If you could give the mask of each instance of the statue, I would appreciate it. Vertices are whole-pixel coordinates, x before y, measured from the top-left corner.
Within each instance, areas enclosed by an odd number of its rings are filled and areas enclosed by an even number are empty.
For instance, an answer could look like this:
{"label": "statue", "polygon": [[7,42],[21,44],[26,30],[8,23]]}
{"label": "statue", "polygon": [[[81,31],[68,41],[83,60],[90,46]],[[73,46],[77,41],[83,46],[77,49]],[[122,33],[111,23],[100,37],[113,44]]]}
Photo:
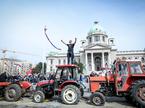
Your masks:
{"label": "statue", "polygon": [[75,38],[75,42],[73,44],[71,39],[70,41],[69,39],[69,43],[67,45],[62,39],[61,41],[62,43],[68,46],[67,59],[68,64],[70,64],[70,60],[71,60],[71,64],[73,64],[74,58],[74,45],[76,44],[77,38]]}

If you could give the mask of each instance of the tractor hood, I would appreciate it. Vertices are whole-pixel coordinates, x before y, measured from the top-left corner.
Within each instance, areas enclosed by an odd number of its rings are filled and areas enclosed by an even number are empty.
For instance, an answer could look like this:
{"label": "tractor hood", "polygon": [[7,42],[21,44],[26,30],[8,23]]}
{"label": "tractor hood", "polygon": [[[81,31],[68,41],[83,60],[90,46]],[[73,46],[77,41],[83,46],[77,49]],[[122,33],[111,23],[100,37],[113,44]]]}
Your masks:
{"label": "tractor hood", "polygon": [[31,87],[32,85],[30,82],[26,81],[22,81],[21,80],[20,85],[23,89],[27,89]]}
{"label": "tractor hood", "polygon": [[54,80],[43,80],[45,81],[41,81],[37,83],[37,86],[42,86],[48,84],[53,84],[54,82]]}

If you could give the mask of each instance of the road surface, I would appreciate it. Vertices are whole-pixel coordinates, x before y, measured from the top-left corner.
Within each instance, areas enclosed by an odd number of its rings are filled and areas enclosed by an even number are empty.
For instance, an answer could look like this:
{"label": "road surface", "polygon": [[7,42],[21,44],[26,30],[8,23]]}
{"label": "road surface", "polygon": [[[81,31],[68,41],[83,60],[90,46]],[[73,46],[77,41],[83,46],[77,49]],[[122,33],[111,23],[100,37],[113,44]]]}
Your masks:
{"label": "road surface", "polygon": [[23,97],[25,98],[21,98],[19,101],[15,102],[7,102],[3,99],[1,97],[0,102],[0,108],[136,108],[136,107],[126,102],[127,101],[123,98],[114,97],[108,98],[107,97],[107,101],[104,106],[98,106],[90,105],[87,99],[84,99],[84,98],[80,100],[80,102],[76,105],[66,105],[62,103],[56,99],[50,100],[46,99],[45,102],[41,103],[36,103],[32,102],[32,99],[27,97]]}

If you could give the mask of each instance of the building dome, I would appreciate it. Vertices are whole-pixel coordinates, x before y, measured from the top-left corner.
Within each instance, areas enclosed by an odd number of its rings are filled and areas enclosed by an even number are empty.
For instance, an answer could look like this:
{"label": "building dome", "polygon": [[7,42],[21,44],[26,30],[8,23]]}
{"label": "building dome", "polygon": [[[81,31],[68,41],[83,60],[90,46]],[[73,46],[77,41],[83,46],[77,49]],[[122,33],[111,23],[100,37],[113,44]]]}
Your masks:
{"label": "building dome", "polygon": [[99,24],[98,26],[98,22],[94,22],[93,26],[91,28],[88,33],[87,37],[86,37],[88,44],[89,45],[94,44],[98,44],[107,45],[108,35],[107,36],[106,31],[105,33],[103,29]]}
{"label": "building dome", "polygon": [[100,25],[97,24],[99,23],[95,21],[93,26],[91,28],[88,33],[88,36],[94,34],[105,34],[104,30],[103,29]]}

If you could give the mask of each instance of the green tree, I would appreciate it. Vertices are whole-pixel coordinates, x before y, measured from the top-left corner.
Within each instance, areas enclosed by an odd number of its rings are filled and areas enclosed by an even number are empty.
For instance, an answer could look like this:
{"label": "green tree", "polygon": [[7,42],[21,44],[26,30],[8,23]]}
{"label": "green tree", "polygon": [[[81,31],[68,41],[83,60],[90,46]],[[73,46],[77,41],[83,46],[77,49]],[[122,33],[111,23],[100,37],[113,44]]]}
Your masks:
{"label": "green tree", "polygon": [[32,73],[38,73],[36,74],[41,73],[42,66],[42,62],[40,62],[35,66],[36,67],[32,69]]}
{"label": "green tree", "polygon": [[76,64],[80,69],[79,73],[83,73],[84,66],[83,63],[79,62],[79,63],[75,61],[74,64]]}
{"label": "green tree", "polygon": [[[36,74],[41,73],[41,72],[45,74],[46,74],[46,72],[47,64],[45,63],[40,62],[35,66],[36,67],[32,69],[32,73],[38,73]],[[43,66],[42,67],[42,65],[43,65]],[[43,68],[43,69],[42,70],[42,68]],[[42,72],[42,71],[43,71],[44,72]]]}

